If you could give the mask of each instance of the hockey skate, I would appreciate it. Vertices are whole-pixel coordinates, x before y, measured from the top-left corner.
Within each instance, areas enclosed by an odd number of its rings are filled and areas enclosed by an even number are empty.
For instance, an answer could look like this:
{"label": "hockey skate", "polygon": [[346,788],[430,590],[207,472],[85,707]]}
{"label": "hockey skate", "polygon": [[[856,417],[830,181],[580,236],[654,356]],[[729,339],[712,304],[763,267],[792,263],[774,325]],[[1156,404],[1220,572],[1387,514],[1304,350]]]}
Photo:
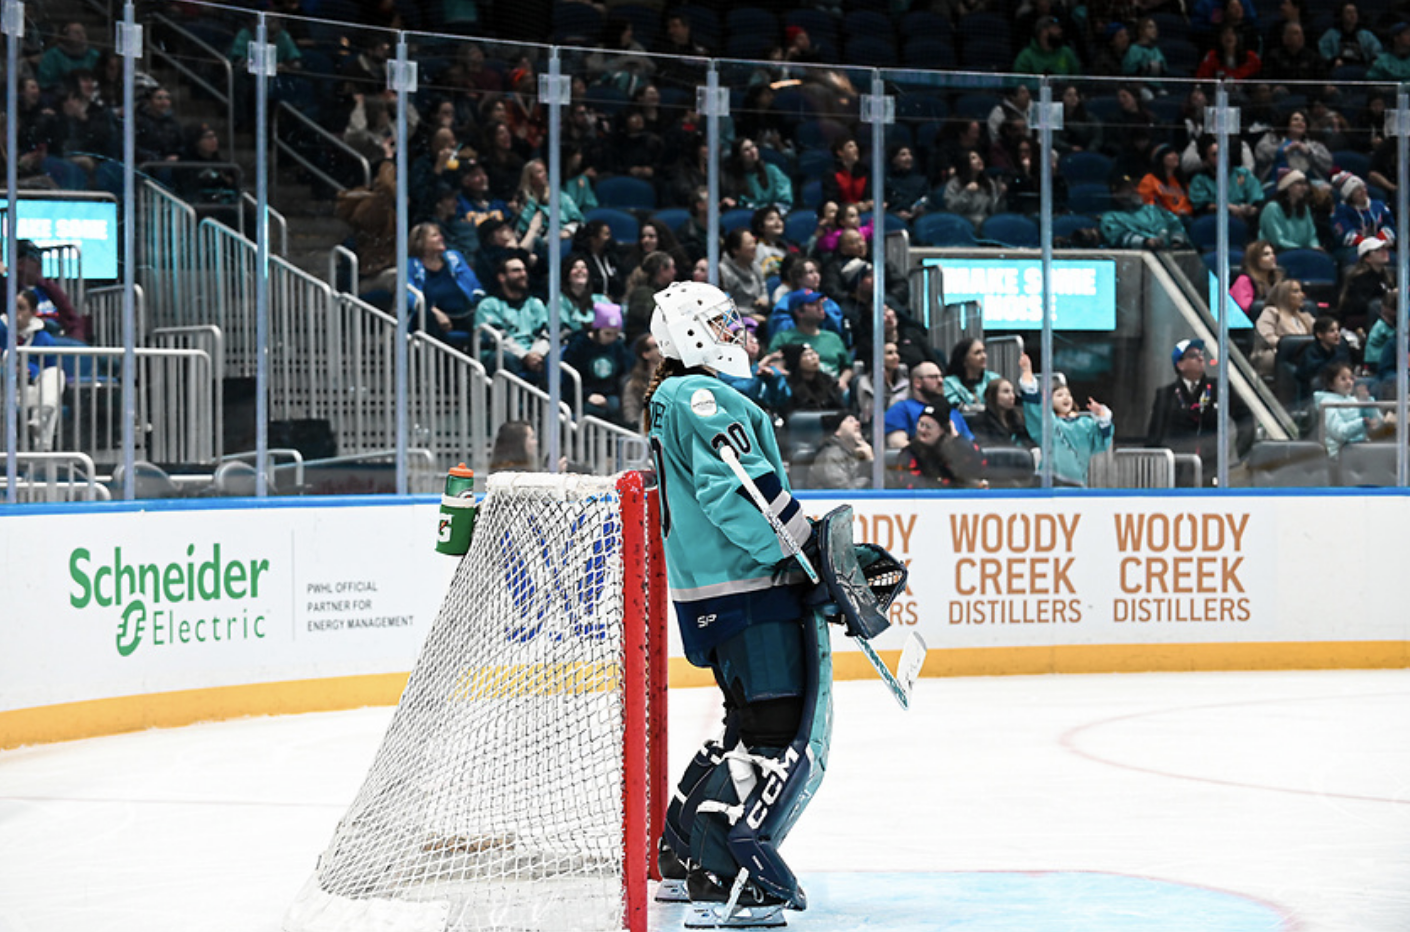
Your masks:
{"label": "hockey skate", "polygon": [[784,901],[769,894],[748,880],[748,870],[741,868],[739,875],[728,886],[713,874],[701,869],[690,870],[686,883],[692,907],[684,923],[685,927],[695,929],[722,928],[775,928],[785,926],[787,921],[783,915]]}
{"label": "hockey skate", "polygon": [[662,879],[657,888],[654,898],[656,902],[681,903],[689,902],[690,898],[686,884],[688,870],[686,866],[663,839],[659,844],[657,858],[657,866]]}

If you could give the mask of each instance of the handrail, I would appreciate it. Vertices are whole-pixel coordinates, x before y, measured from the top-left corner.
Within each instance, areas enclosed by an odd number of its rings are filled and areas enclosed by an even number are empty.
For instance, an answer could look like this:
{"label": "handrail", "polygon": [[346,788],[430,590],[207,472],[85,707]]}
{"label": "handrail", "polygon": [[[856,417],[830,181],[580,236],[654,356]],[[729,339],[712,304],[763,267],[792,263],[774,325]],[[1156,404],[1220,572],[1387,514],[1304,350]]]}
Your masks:
{"label": "handrail", "polygon": [[287,113],[292,115],[307,129],[314,131],[321,139],[324,145],[332,146],[333,150],[354,160],[362,169],[363,187],[370,187],[372,178],[371,165],[366,157],[345,143],[342,139],[284,101],[280,101],[274,113],[274,147],[270,175],[271,179],[277,179],[277,154],[282,149],[304,169],[329,186],[339,191],[345,190],[346,186],[323,171],[303,156],[293,147],[282,139],[279,133],[279,122],[282,114]]}
{"label": "handrail", "polygon": [[[273,250],[277,255],[288,256],[288,222],[286,217],[279,211],[271,205],[266,205],[273,225],[278,227],[278,246]],[[258,200],[253,194],[242,190],[241,195],[242,205],[246,205],[253,209],[258,210]],[[244,215],[242,210],[241,217],[241,233],[245,236],[244,225]]]}
{"label": "handrail", "polygon": [[[304,487],[304,471],[305,461],[300,450],[292,448],[268,448],[265,453],[269,459],[268,468],[271,474],[276,474],[281,470],[292,470],[294,475],[295,488],[301,492]],[[218,457],[221,463],[234,461],[254,463],[257,458],[257,451],[243,451]],[[274,463],[274,459],[281,456],[290,459],[288,463]]]}
{"label": "handrail", "polygon": [[182,170],[215,168],[226,169],[235,169],[237,190],[244,192],[244,171],[240,164],[234,161],[166,160],[142,162],[135,169],[150,177],[154,177],[154,170],[161,169],[171,169]]}
{"label": "handrail", "polygon": [[328,267],[328,283],[333,292],[341,292],[338,283],[338,263],[340,258],[344,259],[348,264],[351,270],[352,293],[356,295],[360,276],[359,259],[355,252],[342,245],[335,245],[330,249]]}
{"label": "handrail", "polygon": [[161,57],[174,69],[215,98],[226,105],[227,144],[233,147],[235,138],[234,100],[234,64],[221,52],[161,14],[153,13],[151,17],[152,24],[160,24],[178,34],[183,42],[188,42],[208,55],[217,66],[224,71],[226,88],[223,94],[202,76],[187,66],[177,57],[168,52],[154,39],[147,44],[153,55]]}

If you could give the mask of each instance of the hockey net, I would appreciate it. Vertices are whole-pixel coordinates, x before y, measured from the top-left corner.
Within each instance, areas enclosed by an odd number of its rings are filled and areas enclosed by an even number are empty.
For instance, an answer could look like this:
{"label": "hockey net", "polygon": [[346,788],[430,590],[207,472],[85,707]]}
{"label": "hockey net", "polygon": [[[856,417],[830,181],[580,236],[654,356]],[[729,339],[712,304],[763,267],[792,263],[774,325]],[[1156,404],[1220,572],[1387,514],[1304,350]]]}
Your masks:
{"label": "hockey net", "polygon": [[287,932],[558,930],[645,929],[647,873],[654,870],[654,842],[664,808],[665,722],[664,568],[641,473],[610,478],[499,473],[490,478],[470,549],[463,557],[364,783],[283,923]]}

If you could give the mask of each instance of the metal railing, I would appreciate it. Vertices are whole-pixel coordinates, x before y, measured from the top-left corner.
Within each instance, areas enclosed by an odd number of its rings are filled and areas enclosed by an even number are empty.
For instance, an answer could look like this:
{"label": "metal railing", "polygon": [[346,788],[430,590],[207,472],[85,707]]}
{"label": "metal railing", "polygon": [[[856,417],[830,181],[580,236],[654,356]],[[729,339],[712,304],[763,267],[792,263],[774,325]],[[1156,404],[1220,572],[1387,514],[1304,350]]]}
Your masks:
{"label": "metal railing", "polygon": [[[90,317],[90,326],[88,336],[90,345],[110,347],[122,346],[123,340],[123,312],[124,288],[119,285],[94,289],[87,292],[81,311]],[[139,337],[148,332],[145,292],[141,285],[135,285],[134,290],[134,306],[135,332]]]}
{"label": "metal railing", "polygon": [[[282,256],[288,256],[288,222],[286,217],[272,206],[267,206],[271,226],[270,235],[270,247],[272,253]],[[242,210],[240,214],[240,232],[248,236],[252,235],[245,230],[244,220],[247,212],[252,218],[257,213],[258,205],[257,197],[247,191],[241,191]]]}
{"label": "metal railing", "polygon": [[74,308],[81,313],[84,306],[86,284],[82,268],[81,246],[76,243],[63,243],[40,248],[41,256],[41,266],[44,276],[59,286],[72,303]]}
{"label": "metal railing", "polygon": [[196,251],[199,219],[193,207],[152,180],[143,178],[138,185],[138,243],[137,278],[147,297],[148,322],[160,326],[175,326],[190,323],[190,315],[196,311],[200,284],[198,272],[202,269]]}
{"label": "metal railing", "polygon": [[408,348],[410,444],[432,450],[446,468],[464,460],[482,471],[488,469],[490,453],[490,427],[488,419],[490,381],[480,362],[422,333],[411,334]]}
{"label": "metal railing", "polygon": [[[109,489],[97,480],[95,464],[91,458],[83,453],[69,452],[50,453],[30,452],[17,454],[18,472],[16,488],[18,501],[22,503],[53,502],[106,501],[111,499]],[[6,488],[6,454],[0,451],[0,492]]]}
{"label": "metal railing", "polygon": [[313,133],[319,140],[321,152],[333,155],[348,162],[355,172],[360,170],[361,183],[362,187],[370,187],[372,176],[371,166],[367,158],[344,142],[342,138],[332,133],[286,102],[281,101],[275,109],[273,134],[274,142],[270,168],[270,177],[277,186],[279,153],[283,152],[302,168],[323,183],[339,191],[346,189],[346,184],[323,171],[320,167],[307,158],[292,144],[284,139],[280,131],[282,120],[293,120],[300,130]]}
{"label": "metal railing", "polygon": [[551,430],[559,430],[560,449],[566,457],[574,450],[575,421],[572,406],[565,400],[560,401],[557,420],[551,418],[550,394],[502,368],[493,375],[491,398],[491,423],[498,426],[509,420],[522,420],[534,425],[542,450],[548,449],[547,439]]}
{"label": "metal railing", "polygon": [[196,325],[187,327],[157,328],[150,333],[148,340],[153,347],[163,349],[195,350],[205,353],[212,362],[211,384],[213,419],[213,448],[215,458],[223,456],[224,430],[224,398],[225,362],[224,337],[219,328],[211,325]]}
{"label": "metal railing", "polygon": [[650,456],[647,438],[640,433],[589,415],[577,421],[575,461],[598,474],[611,474],[625,470],[642,468],[648,463]]}
{"label": "metal railing", "polygon": [[[217,439],[214,432],[216,401],[211,357],[205,351],[190,349],[160,349],[144,347],[136,349],[136,447],[145,458],[156,462],[208,462],[214,459]],[[30,357],[72,359],[67,368],[90,371],[71,382],[51,412],[56,422],[51,434],[67,452],[82,452],[100,462],[117,462],[121,457],[123,407],[120,380],[110,373],[118,372],[125,352],[118,347],[18,347],[20,365],[27,365]],[[41,396],[32,404],[22,393],[19,402],[22,424],[35,415],[35,428],[19,432],[19,451],[29,452],[44,442],[48,429],[43,422],[50,399]]]}

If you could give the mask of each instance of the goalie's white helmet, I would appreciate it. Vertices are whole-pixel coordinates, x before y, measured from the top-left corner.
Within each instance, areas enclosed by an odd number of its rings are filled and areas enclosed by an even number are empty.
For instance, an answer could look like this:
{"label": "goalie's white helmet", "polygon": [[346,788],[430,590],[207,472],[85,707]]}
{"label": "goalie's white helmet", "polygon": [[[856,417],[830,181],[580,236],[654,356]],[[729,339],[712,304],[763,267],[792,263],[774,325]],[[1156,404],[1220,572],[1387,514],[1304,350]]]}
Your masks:
{"label": "goalie's white helmet", "polygon": [[748,378],[751,374],[749,360],[743,344],[743,328],[739,313],[733,301],[724,291],[710,284],[697,282],[677,282],[656,293],[651,323],[651,331],[664,357],[680,359],[687,367],[706,366],[738,378]]}

